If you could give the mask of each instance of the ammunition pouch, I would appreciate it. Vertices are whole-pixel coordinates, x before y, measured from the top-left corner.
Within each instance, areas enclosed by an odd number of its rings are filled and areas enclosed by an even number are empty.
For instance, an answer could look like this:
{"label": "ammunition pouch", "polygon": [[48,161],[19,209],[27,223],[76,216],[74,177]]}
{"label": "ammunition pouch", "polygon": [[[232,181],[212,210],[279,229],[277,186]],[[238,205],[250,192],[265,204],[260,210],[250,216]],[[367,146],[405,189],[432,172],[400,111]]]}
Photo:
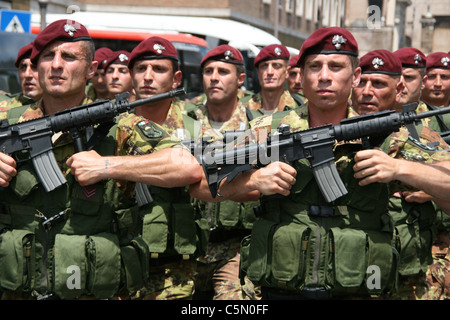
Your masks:
{"label": "ammunition pouch", "polygon": [[151,258],[160,259],[176,256],[188,259],[195,257],[203,253],[206,248],[206,242],[202,234],[200,222],[195,216],[195,212],[185,188],[163,188],[148,186],[154,202],[139,208],[142,223],[141,232],[142,238],[148,246]]}

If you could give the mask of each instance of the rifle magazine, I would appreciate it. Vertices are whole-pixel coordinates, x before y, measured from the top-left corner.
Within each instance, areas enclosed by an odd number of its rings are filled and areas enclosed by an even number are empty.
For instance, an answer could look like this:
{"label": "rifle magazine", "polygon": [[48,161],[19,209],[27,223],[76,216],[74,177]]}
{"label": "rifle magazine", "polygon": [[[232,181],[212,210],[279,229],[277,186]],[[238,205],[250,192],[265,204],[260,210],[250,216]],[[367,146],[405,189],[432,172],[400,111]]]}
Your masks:
{"label": "rifle magazine", "polygon": [[32,158],[33,164],[38,176],[46,191],[49,192],[62,185],[67,182],[59,167],[57,163],[54,155],[52,151],[47,151]]}
{"label": "rifle magazine", "polygon": [[348,193],[348,192],[340,177],[336,167],[333,161],[331,161],[318,165],[313,168],[313,172],[317,183],[321,191],[327,202],[331,202],[335,200]]}

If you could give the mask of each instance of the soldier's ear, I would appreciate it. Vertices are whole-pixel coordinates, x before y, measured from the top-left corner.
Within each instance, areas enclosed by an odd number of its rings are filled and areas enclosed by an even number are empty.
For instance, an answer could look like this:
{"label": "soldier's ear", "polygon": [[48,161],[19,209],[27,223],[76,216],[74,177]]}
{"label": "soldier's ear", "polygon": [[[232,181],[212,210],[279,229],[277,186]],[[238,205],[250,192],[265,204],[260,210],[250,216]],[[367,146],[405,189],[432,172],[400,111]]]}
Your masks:
{"label": "soldier's ear", "polygon": [[86,80],[92,79],[94,75],[97,70],[98,66],[98,62],[96,61],[92,61],[89,66],[87,72]]}
{"label": "soldier's ear", "polygon": [[355,69],[353,73],[353,86],[354,88],[358,86],[360,82],[361,76],[361,69],[362,68],[359,67],[355,68]]}
{"label": "soldier's ear", "polygon": [[172,84],[173,89],[175,89],[179,87],[182,83],[182,73],[181,71],[177,71],[174,73],[173,80],[173,86]]}

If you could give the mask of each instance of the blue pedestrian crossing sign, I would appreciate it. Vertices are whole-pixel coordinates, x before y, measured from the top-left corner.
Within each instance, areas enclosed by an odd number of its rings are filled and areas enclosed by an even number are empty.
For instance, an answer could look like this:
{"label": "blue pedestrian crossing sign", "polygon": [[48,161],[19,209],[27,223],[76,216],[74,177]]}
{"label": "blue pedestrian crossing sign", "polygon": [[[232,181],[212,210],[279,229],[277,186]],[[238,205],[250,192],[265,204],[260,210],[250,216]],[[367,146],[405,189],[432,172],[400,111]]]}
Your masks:
{"label": "blue pedestrian crossing sign", "polygon": [[24,33],[31,33],[31,12],[14,10],[0,10],[0,30],[9,32]]}

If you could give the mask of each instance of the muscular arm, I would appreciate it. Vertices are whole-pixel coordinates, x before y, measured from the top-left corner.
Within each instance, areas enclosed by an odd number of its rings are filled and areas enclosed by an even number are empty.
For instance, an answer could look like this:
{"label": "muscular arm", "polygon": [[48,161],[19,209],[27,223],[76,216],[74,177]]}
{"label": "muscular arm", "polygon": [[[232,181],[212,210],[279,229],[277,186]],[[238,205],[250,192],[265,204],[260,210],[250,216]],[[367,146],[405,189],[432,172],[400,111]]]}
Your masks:
{"label": "muscular arm", "polygon": [[189,185],[197,182],[201,179],[202,171],[201,167],[192,155],[186,150],[182,148],[167,148],[153,153],[140,156],[107,156],[103,157],[99,155],[94,151],[82,152],[75,154],[67,160],[67,165],[71,167],[71,171],[79,183],[84,186],[92,184],[104,179],[111,178],[119,180],[125,180],[138,182],[163,187],[177,187]]}
{"label": "muscular arm", "polygon": [[450,161],[446,161],[430,165],[417,162],[400,159],[395,159],[380,150],[366,150],[358,152],[355,156],[356,163],[354,167],[355,174],[355,178],[362,180],[358,183],[363,186],[375,182],[382,182],[386,183],[394,180],[398,180],[404,183],[414,187],[438,199],[447,200],[450,194]]}

